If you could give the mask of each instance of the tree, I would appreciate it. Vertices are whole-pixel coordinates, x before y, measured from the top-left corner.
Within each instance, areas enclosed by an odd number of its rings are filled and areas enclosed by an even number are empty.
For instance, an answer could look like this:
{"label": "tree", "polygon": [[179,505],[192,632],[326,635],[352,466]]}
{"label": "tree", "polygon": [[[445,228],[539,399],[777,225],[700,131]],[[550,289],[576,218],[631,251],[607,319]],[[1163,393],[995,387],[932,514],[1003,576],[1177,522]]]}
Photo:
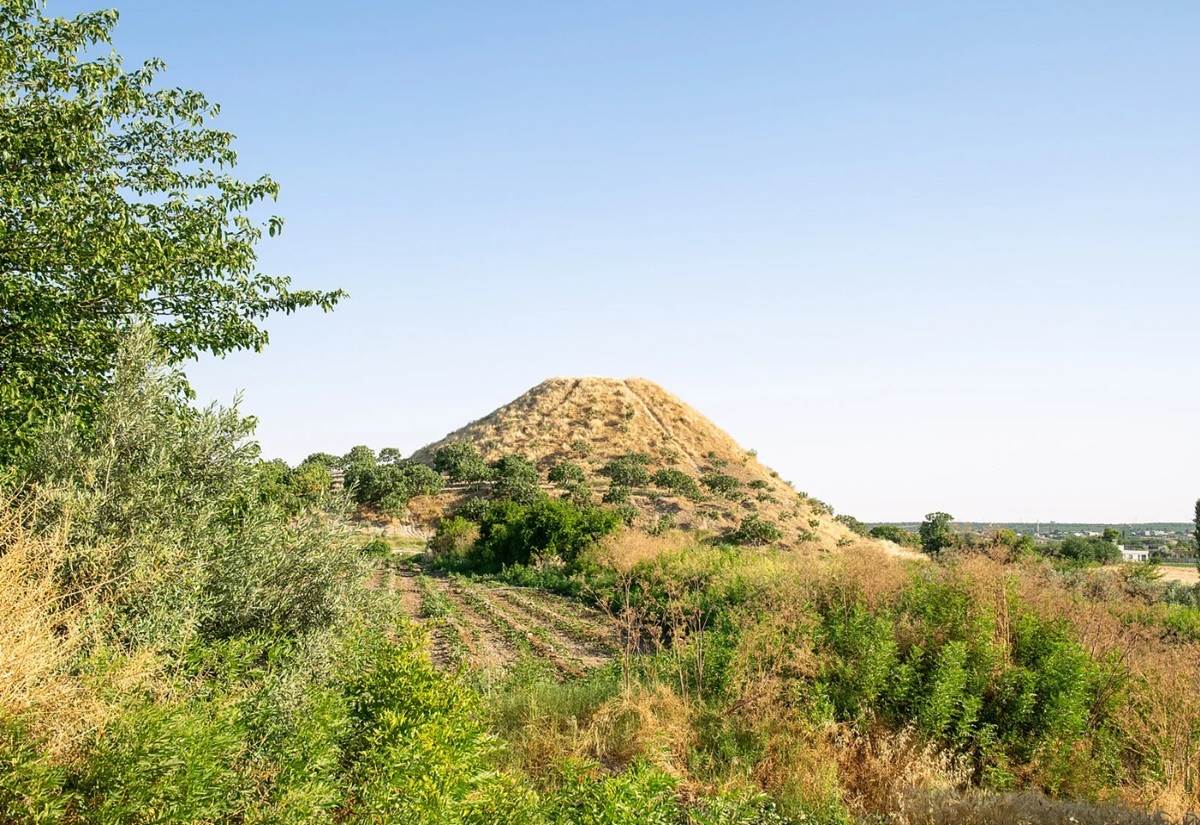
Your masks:
{"label": "tree", "polygon": [[[1200,559],[1200,499],[1197,499],[1195,507],[1194,521],[1195,529],[1195,545],[1197,558]],[[1198,561],[1198,566],[1200,566],[1200,561]]]}
{"label": "tree", "polygon": [[94,56],[99,45],[108,44],[118,14],[103,10],[66,20],[43,17],[41,0],[0,0],[0,277],[0,462],[25,449],[43,424],[69,407],[86,426],[111,381],[122,334],[137,324],[149,324],[170,363],[180,363],[202,352],[220,355],[238,349],[263,349],[269,338],[261,323],[268,315],[316,305],[329,311],[344,293],[291,289],[289,278],[258,273],[255,250],[265,230],[273,236],[283,225],[276,216],[259,225],[247,213],[278,193],[278,185],[268,176],[245,182],[230,173],[236,162],[233,134],[207,126],[219,109],[198,91],[153,88],[165,64],[155,59],[128,73],[118,55]]}
{"label": "tree", "polygon": [[915,547],[920,545],[920,540],[917,535],[900,527],[893,525],[879,525],[870,529],[870,534],[872,537],[891,541],[902,546],[906,546]]}
{"label": "tree", "polygon": [[438,472],[446,474],[452,482],[465,482],[486,480],[490,478],[492,472],[475,447],[467,442],[453,442],[438,449],[434,455],[433,466]]}
{"label": "tree", "polygon": [[611,460],[600,469],[599,474],[609,477],[614,485],[629,487],[643,486],[649,482],[650,476],[647,466],[651,458],[643,453],[630,453]]}
{"label": "tree", "polygon": [[548,478],[550,482],[565,486],[585,480],[586,474],[583,467],[573,461],[561,461],[553,466],[549,471]]}
{"label": "tree", "polygon": [[949,514],[942,512],[934,512],[926,516],[925,520],[920,527],[919,534],[923,551],[933,557],[940,556],[943,550],[953,546],[955,542],[954,535],[951,525],[953,518]]}

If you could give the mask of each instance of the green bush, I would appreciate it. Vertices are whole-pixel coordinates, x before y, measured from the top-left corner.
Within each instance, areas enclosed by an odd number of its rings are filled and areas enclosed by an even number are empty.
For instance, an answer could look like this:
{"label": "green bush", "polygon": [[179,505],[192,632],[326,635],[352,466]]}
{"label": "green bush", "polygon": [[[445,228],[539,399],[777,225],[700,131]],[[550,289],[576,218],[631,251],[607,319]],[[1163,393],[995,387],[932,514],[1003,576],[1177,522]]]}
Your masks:
{"label": "green bush", "polygon": [[66,587],[89,592],[96,609],[94,624],[106,627],[114,642],[130,647],[182,648],[199,636],[210,639],[267,628],[284,635],[324,627],[361,597],[362,562],[355,539],[343,525],[323,512],[311,510],[295,516],[259,494],[258,446],[248,439],[254,423],[233,409],[191,409],[182,374],[161,368],[156,348],[145,335],[136,335],[124,346],[113,380],[114,391],[103,401],[87,433],[67,422],[47,433],[24,477],[48,498],[41,514],[50,521],[70,512],[72,560],[64,574]]}
{"label": "green bush", "polygon": [[530,505],[504,500],[492,502],[479,520],[480,536],[470,560],[473,565],[482,570],[498,570],[507,565],[526,564],[536,556],[556,556],[569,563],[573,562],[581,551],[615,528],[619,522],[618,516],[606,510],[590,507],[578,507],[567,501],[542,498]]}
{"label": "green bush", "polygon": [[891,541],[899,545],[909,547],[920,547],[920,539],[918,535],[894,525],[879,525],[870,529],[869,533],[872,537]]}
{"label": "green bush", "polygon": [[453,482],[473,482],[491,479],[491,470],[475,447],[467,442],[454,442],[438,449],[434,455],[433,468],[438,472],[444,474]]}
{"label": "green bush", "polygon": [[468,558],[480,534],[478,525],[460,514],[439,520],[434,536],[430,540],[429,545],[430,553],[436,561],[453,566],[460,564]]}
{"label": "green bush", "polygon": [[586,475],[582,466],[570,461],[563,461],[554,465],[550,470],[548,474],[548,478],[551,482],[565,486],[575,482],[581,482],[585,480]]}
{"label": "green bush", "polygon": [[650,480],[650,474],[648,468],[650,457],[642,453],[630,453],[611,460],[602,467],[599,472],[610,479],[613,485],[628,487],[645,486]]}
{"label": "green bush", "polygon": [[779,540],[782,536],[780,529],[773,523],[756,515],[750,515],[743,519],[738,528],[729,535],[729,540],[737,544],[755,546],[769,544]]}
{"label": "green bush", "polygon": [[656,472],[652,479],[655,486],[665,489],[694,500],[701,497],[700,489],[694,478],[679,470],[672,468],[665,468]]}
{"label": "green bush", "polygon": [[381,537],[374,537],[361,548],[362,555],[377,558],[390,556],[392,553],[391,547],[387,541]]}
{"label": "green bush", "polygon": [[736,498],[742,486],[740,481],[727,474],[716,472],[710,472],[703,475],[700,480],[703,485],[712,492],[730,499]]}

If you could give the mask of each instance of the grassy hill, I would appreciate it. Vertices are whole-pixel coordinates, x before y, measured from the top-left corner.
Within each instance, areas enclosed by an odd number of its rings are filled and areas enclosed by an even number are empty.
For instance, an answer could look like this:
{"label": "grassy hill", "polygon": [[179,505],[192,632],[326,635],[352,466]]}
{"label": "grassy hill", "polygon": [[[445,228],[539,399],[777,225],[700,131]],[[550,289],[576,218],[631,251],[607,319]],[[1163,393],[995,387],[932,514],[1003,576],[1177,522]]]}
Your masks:
{"label": "grassy hill", "polygon": [[[628,487],[628,502],[638,510],[640,526],[651,527],[660,522],[674,527],[719,532],[735,529],[750,515],[778,526],[783,546],[831,547],[860,539],[833,518],[832,510],[821,502],[798,491],[706,417],[652,381],[638,379],[586,378],[550,378],[485,416],[416,451],[410,460],[432,464],[439,449],[452,444],[470,443],[489,462],[510,454],[524,457],[535,463],[544,479],[560,461],[579,465],[599,498],[616,483],[604,473],[610,463],[631,456],[643,456],[647,479]],[[412,511],[428,521],[464,494],[459,489],[413,502]],[[653,480],[663,470],[674,471],[675,489]],[[698,495],[681,494],[679,487],[693,484]]]}

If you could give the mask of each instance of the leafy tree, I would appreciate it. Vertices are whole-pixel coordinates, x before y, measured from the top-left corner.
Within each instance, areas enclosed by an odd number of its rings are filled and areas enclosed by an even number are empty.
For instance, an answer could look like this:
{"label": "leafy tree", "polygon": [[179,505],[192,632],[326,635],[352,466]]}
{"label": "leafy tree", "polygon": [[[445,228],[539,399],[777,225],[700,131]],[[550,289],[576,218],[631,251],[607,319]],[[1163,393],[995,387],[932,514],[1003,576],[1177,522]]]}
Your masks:
{"label": "leafy tree", "polygon": [[871,528],[869,532],[872,537],[891,541],[902,546],[916,547],[920,545],[920,539],[918,535],[894,525],[880,525]]}
{"label": "leafy tree", "polygon": [[782,534],[778,527],[773,523],[764,519],[757,515],[750,515],[743,520],[737,529],[730,533],[729,539],[737,544],[756,546],[764,545],[779,540]]}
{"label": "leafy tree", "polygon": [[277,217],[257,225],[247,214],[260,203],[275,197],[279,186],[268,177],[244,182],[230,173],[237,161],[233,134],[207,125],[219,110],[198,91],[153,88],[164,64],[156,59],[128,72],[117,54],[97,55],[97,45],[108,44],[118,16],[113,10],[87,13],[70,20],[46,18],[37,0],[5,0],[0,3],[0,301],[0,463],[27,448],[42,425],[69,407],[84,425],[91,421],[112,378],[122,334],[137,324],[150,324],[170,363],[180,363],[204,351],[218,355],[239,349],[263,349],[269,338],[261,323],[270,314],[315,306],[331,310],[343,293],[291,289],[289,278],[257,272],[256,249],[265,229],[273,236],[283,225]]}
{"label": "leafy tree", "polygon": [[1112,527],[1108,527],[1103,530],[1102,539],[1107,542],[1111,543],[1115,545],[1120,543],[1123,537],[1122,532]]}
{"label": "leafy tree", "polygon": [[698,499],[702,495],[695,479],[680,470],[672,468],[665,468],[656,472],[652,479],[655,486],[666,489],[691,499]]}
{"label": "leafy tree", "polygon": [[1195,547],[1197,557],[1200,558],[1200,499],[1198,499],[1195,506],[1194,524],[1195,526]]}
{"label": "leafy tree", "polygon": [[385,447],[380,450],[378,454],[378,462],[382,464],[394,464],[403,461],[403,455],[397,448],[391,447]]}
{"label": "leafy tree", "polygon": [[507,500],[493,501],[480,519],[476,561],[482,569],[498,569],[506,565],[528,563],[533,556],[546,555],[557,556],[567,562],[573,562],[581,551],[619,525],[619,516],[602,508],[578,507],[565,500],[542,498],[528,506]]}
{"label": "leafy tree", "polygon": [[735,478],[727,474],[716,472],[710,472],[703,475],[700,480],[702,484],[712,492],[728,498],[733,498],[741,487],[741,483]]}
{"label": "leafy tree", "polygon": [[920,527],[919,533],[922,550],[931,556],[938,557],[944,549],[954,546],[955,538],[951,525],[953,518],[949,514],[942,512],[934,512],[926,516],[925,520]]}
{"label": "leafy tree", "polygon": [[605,464],[598,472],[612,480],[613,484],[626,487],[642,486],[650,482],[650,476],[647,466],[651,458],[643,453],[630,453],[616,458]]}
{"label": "leafy tree", "polygon": [[317,452],[309,455],[302,461],[300,466],[315,464],[327,468],[340,468],[342,465],[342,459],[332,454],[323,452]]}
{"label": "leafy tree", "polygon": [[548,478],[551,482],[562,485],[566,485],[575,482],[580,482],[585,480],[585,472],[582,466],[572,461],[563,461],[554,465],[550,470],[548,474]]}
{"label": "leafy tree", "polygon": [[476,448],[467,442],[454,442],[438,449],[435,454],[433,464],[435,470],[446,475],[454,482],[470,482],[491,479],[492,472]]}
{"label": "leafy tree", "polygon": [[1120,560],[1120,552],[1116,545],[1104,538],[1071,536],[1062,541],[1054,550],[1053,554],[1070,561],[1081,563],[1097,563],[1104,564],[1113,563]]}

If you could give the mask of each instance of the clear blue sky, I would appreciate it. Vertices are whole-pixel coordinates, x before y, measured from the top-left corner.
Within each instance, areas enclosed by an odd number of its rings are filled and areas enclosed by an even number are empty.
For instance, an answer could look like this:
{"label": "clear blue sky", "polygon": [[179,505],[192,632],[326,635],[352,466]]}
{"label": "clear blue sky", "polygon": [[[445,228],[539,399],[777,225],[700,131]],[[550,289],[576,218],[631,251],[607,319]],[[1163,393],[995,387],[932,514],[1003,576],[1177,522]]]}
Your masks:
{"label": "clear blue sky", "polygon": [[[1194,2],[1016,3],[447,3],[123,1],[116,45],[131,60],[166,58],[168,83],[201,89],[224,106],[220,124],[238,135],[244,176],[269,172],[281,182],[285,233],[262,247],[263,269],[292,275],[300,286],[345,287],[352,295],[336,312],[277,319],[266,353],[205,360],[189,371],[203,398],[227,401],[241,389],[267,453],[295,460],[314,450],[343,451],[357,442],[413,450],[553,375],[646,376],[682,396],[800,487],[865,520],[912,519],[938,508],[968,519],[1187,520],[1200,486],[1200,5]],[[96,4],[50,0],[51,13],[72,13]]]}

